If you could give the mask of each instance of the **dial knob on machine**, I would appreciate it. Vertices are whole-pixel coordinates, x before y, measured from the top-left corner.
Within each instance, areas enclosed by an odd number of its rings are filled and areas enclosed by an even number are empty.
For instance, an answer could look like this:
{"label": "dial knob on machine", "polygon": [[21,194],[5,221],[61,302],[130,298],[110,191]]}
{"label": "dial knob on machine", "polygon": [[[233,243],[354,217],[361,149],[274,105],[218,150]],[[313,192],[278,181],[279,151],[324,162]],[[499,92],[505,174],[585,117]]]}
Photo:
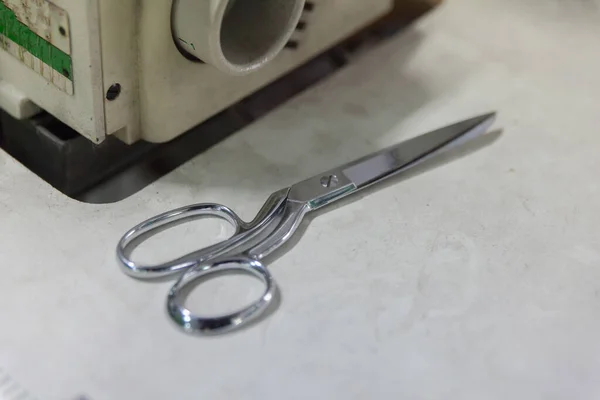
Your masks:
{"label": "dial knob on machine", "polygon": [[283,48],[293,33],[302,13],[305,0],[175,0],[173,7],[173,34],[181,49],[190,55],[231,75],[243,75],[258,69],[274,59]]}

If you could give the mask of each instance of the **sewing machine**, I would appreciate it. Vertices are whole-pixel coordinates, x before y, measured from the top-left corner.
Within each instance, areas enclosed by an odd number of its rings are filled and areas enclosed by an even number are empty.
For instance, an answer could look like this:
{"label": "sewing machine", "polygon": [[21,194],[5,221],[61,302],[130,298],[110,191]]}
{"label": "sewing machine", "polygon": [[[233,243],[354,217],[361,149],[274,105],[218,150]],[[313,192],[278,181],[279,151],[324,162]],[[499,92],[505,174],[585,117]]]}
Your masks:
{"label": "sewing machine", "polygon": [[0,4],[2,27],[0,106],[16,118],[28,118],[43,109],[90,140],[99,144],[112,134],[130,144],[141,139],[152,142],[167,142],[361,28],[391,10],[393,1],[389,0],[310,0],[233,1],[219,0],[204,1],[186,0],[101,0],[90,1],[68,0],[3,0]]}
{"label": "sewing machine", "polygon": [[[3,148],[56,187],[66,193],[75,192],[125,163],[141,148],[148,149],[148,145],[170,142],[216,115],[283,77],[389,15],[409,14],[406,9],[432,0],[204,0],[0,0],[0,107],[6,115],[2,123],[5,133]],[[78,171],[79,183],[73,184],[74,169]],[[14,134],[15,130],[32,132]]]}

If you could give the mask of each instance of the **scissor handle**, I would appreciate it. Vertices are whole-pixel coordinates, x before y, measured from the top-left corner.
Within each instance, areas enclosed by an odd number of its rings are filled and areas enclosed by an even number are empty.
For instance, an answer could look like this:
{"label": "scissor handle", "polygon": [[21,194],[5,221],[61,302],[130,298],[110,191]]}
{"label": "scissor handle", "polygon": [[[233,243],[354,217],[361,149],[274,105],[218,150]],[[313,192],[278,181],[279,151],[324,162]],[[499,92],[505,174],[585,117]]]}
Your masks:
{"label": "scissor handle", "polygon": [[[186,332],[204,335],[214,335],[229,332],[244,325],[260,316],[267,310],[277,291],[276,282],[266,267],[259,261],[250,257],[241,255],[232,257],[220,258],[209,263],[196,265],[185,272],[172,287],[167,298],[167,311],[172,320]],[[265,290],[260,298],[241,310],[226,315],[215,317],[204,317],[195,315],[188,309],[183,306],[184,287],[189,285],[198,280],[213,274],[222,274],[231,271],[237,271],[252,275],[260,279],[265,286]]]}
{"label": "scissor handle", "polygon": [[[154,278],[172,275],[188,269],[194,266],[236,250],[250,239],[262,231],[281,209],[287,194],[287,190],[282,190],[271,195],[252,222],[248,223],[244,221],[232,210],[224,205],[213,203],[201,203],[183,207],[169,211],[148,219],[127,231],[119,241],[116,249],[117,259],[124,273],[137,278]],[[173,260],[158,264],[150,265],[139,264],[130,259],[131,251],[142,242],[157,233],[186,220],[208,217],[222,218],[234,227],[234,234],[223,241],[195,251]]]}
{"label": "scissor handle", "polygon": [[[274,279],[268,270],[260,260],[278,248],[290,238],[298,227],[303,217],[309,209],[306,203],[290,201],[285,202],[271,225],[270,231],[243,254],[236,252],[217,257],[198,264],[188,269],[177,281],[170,290],[167,301],[167,310],[172,320],[189,333],[197,333],[203,335],[211,335],[228,332],[241,327],[260,316],[267,310],[277,291],[277,286]],[[183,305],[184,298],[194,287],[195,282],[209,275],[224,274],[232,270],[253,275],[261,280],[265,287],[263,294],[255,301],[248,306],[234,313],[216,317],[206,317],[195,315]]]}
{"label": "scissor handle", "polygon": [[124,272],[128,275],[140,278],[152,278],[170,275],[186,269],[217,253],[228,245],[228,241],[231,237],[224,241],[193,252],[173,260],[158,264],[150,265],[139,264],[130,259],[130,252],[143,241],[163,230],[178,224],[185,220],[191,220],[206,217],[214,217],[223,219],[234,227],[233,237],[246,229],[246,223],[240,219],[234,211],[223,205],[211,203],[201,203],[175,209],[150,218],[127,231],[120,240],[117,247],[117,258]]}

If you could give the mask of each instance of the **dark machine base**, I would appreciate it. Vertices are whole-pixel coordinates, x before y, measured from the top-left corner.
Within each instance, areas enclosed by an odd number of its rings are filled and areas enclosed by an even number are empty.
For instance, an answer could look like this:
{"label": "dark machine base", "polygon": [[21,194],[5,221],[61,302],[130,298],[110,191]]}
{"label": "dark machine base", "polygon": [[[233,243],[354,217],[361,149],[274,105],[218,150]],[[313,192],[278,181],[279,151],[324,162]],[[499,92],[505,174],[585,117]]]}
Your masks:
{"label": "dark machine base", "polygon": [[[141,141],[132,145],[127,145],[112,136],[100,144],[94,144],[46,112],[27,120],[16,120],[0,109],[0,147],[9,154],[51,185],[68,196],[87,202],[104,203],[117,201],[136,192],[270,111],[282,103],[327,77],[351,61],[353,56],[394,34],[432,7],[419,1],[409,1],[410,7],[402,6],[394,13],[298,68],[170,142],[162,144],[154,144]],[[109,190],[116,185],[120,186],[120,190]]]}

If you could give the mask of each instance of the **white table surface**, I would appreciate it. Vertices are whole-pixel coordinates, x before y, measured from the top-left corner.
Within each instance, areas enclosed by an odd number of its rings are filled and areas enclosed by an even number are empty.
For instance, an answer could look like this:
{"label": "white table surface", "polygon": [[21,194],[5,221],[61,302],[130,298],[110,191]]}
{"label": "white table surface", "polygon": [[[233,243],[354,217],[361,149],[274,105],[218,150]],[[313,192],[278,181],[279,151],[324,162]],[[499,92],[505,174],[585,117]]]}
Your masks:
{"label": "white table surface", "polygon": [[[356,63],[126,200],[110,205],[86,205],[64,197],[6,155],[0,152],[0,241],[1,245],[0,378],[27,390],[31,398],[44,399],[244,399],[599,399],[600,395],[600,1],[485,0],[448,0],[446,4],[394,39],[362,57]],[[279,308],[263,322],[235,334],[203,339],[183,334],[167,319],[163,304],[171,282],[143,283],[122,275],[114,259],[114,247],[121,234],[132,225],[152,215],[193,202],[216,201],[230,206],[250,219],[271,191],[397,141],[490,110],[499,111],[495,128],[503,130],[497,140],[441,166],[375,190],[317,215],[305,224],[303,237],[270,266],[284,293]],[[205,243],[211,233],[227,234],[219,222],[207,232],[197,223],[150,242],[138,256],[151,259]],[[221,290],[217,283],[207,286],[203,299]],[[254,295],[235,282],[242,296]]]}

